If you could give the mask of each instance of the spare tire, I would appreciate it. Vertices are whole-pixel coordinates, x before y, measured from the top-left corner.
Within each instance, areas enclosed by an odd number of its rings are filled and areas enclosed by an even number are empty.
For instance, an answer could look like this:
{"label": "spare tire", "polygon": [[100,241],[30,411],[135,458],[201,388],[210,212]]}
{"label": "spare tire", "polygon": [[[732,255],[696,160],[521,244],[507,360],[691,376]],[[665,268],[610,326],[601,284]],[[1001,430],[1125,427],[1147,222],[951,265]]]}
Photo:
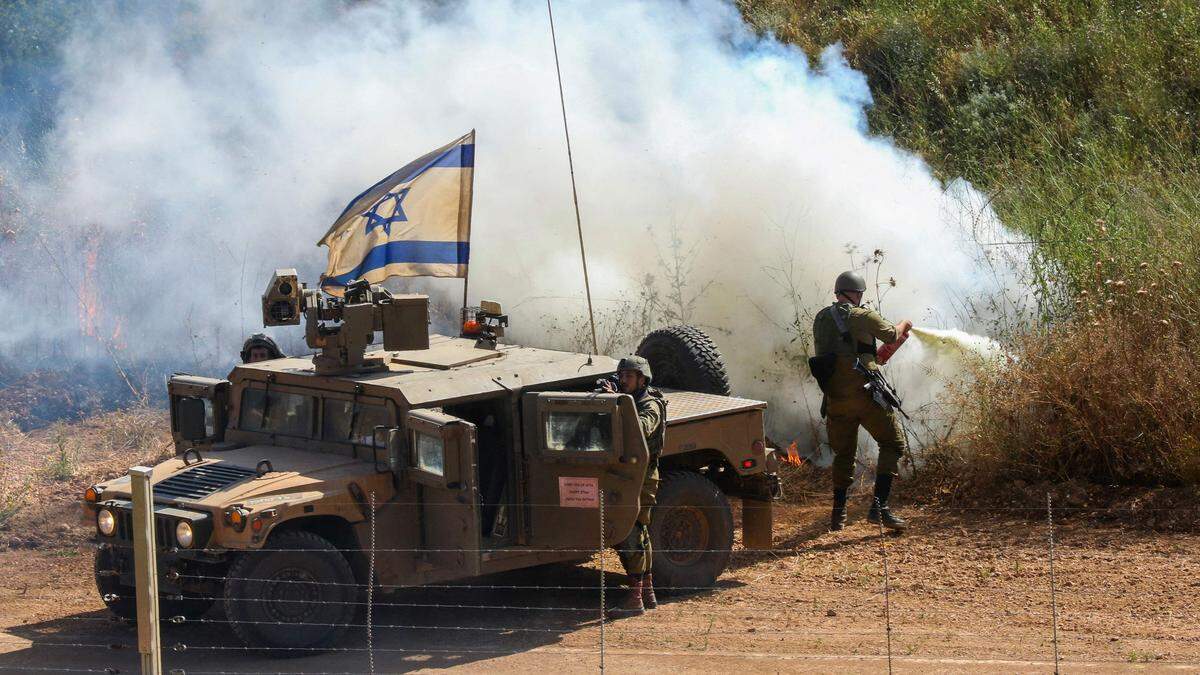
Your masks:
{"label": "spare tire", "polygon": [[720,353],[709,336],[695,326],[679,325],[656,330],[648,334],[637,347],[636,354],[648,360],[652,373],[654,386],[721,395],[731,395],[729,379]]}

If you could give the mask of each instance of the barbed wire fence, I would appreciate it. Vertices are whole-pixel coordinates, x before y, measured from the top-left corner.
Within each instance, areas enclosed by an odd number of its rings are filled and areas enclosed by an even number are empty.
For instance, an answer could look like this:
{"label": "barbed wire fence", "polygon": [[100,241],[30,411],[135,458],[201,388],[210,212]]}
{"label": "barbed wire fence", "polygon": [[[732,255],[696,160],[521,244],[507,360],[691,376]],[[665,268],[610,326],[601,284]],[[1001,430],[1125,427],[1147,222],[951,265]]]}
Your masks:
{"label": "barbed wire fence", "polygon": [[[608,617],[609,519],[600,490],[597,512],[600,538],[593,547],[540,549],[544,552],[592,559],[593,571],[554,576],[539,573],[531,582],[447,581],[413,586],[379,579],[379,556],[395,554],[475,555],[506,550],[501,548],[388,547],[378,545],[377,495],[368,493],[366,547],[341,547],[342,556],[363,556],[366,572],[352,582],[320,584],[353,591],[341,601],[305,594],[314,582],[299,578],[232,577],[229,572],[184,571],[163,575],[174,582],[220,587],[231,582],[270,584],[279,591],[274,603],[306,608],[302,620],[270,618],[232,619],[217,612],[173,613],[166,608],[186,596],[161,596],[164,625],[177,634],[159,642],[164,671],[174,674],[278,672],[256,660],[263,656],[333,654],[337,659],[305,667],[304,660],[287,662],[295,673],[393,672],[410,658],[443,659],[446,664],[529,653],[564,656],[573,669],[585,669],[577,659],[593,654],[593,666],[603,672],[614,644],[619,654],[676,657],[715,654],[777,658],[780,664],[809,656],[810,647],[785,649],[772,644],[805,640],[817,645],[852,638],[858,646],[812,657],[876,658],[891,671],[894,662],[947,659],[965,664],[994,662],[998,657],[940,657],[937,645],[984,638],[998,653],[1010,652],[1015,662],[1060,671],[1060,585],[1055,512],[1107,510],[1055,506],[1049,493],[1043,506],[1013,506],[1004,510],[1031,515],[1044,509],[1047,532],[1042,545],[1046,585],[1031,584],[1030,599],[1043,592],[1050,610],[1043,621],[1031,605],[1024,615],[1026,630],[1001,629],[979,634],[952,625],[934,631],[914,623],[907,638],[904,624],[914,618],[911,607],[896,614],[895,597],[899,592],[903,602],[937,598],[964,615],[977,614],[990,602],[981,588],[915,588],[904,585],[903,572],[891,564],[895,544],[904,563],[903,539],[876,527],[870,536],[878,541],[878,585],[836,605],[841,617],[856,619],[854,627],[822,626],[802,615],[820,616],[826,598],[814,588],[810,599],[795,594],[785,603],[744,596],[761,563],[792,566],[800,576],[813,547],[785,543],[773,548],[734,547],[729,553],[746,585],[726,582],[660,588],[670,595],[664,605],[640,620]],[[15,644],[26,649],[79,653],[81,666],[22,665],[10,667],[0,660],[0,671],[133,673],[129,660],[139,646],[127,640],[110,639],[113,617],[80,615],[60,618],[59,623],[82,626],[17,642],[0,637],[0,654]],[[249,647],[237,643],[231,630],[234,624],[294,630],[340,630],[349,636],[328,647]],[[255,603],[262,598],[190,593],[187,600]],[[279,553],[328,553],[328,549],[276,548],[268,537],[264,547],[251,555]],[[658,554],[686,556],[710,554],[724,549],[661,547]],[[1104,589],[1070,587],[1068,595],[1105,597]],[[340,605],[356,609],[351,620],[328,620]],[[897,638],[925,640],[924,650],[897,644]],[[1073,631],[1073,640],[1107,638]],[[133,594],[113,593],[106,600],[134,599]],[[1043,575],[1035,569],[1028,572],[1031,582]],[[206,666],[215,656],[220,664],[247,664]],[[346,670],[322,670],[329,663]],[[225,552],[200,548],[198,554]]]}

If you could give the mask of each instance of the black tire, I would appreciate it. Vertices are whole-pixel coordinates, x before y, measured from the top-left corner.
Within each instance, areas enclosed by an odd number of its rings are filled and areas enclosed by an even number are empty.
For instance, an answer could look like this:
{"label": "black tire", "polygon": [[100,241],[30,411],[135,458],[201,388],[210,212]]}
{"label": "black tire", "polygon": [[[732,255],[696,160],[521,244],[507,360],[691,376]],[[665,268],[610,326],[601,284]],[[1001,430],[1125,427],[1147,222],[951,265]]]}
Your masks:
{"label": "black tire", "polygon": [[653,331],[643,339],[636,350],[636,354],[648,359],[653,377],[651,383],[655,386],[728,396],[730,392],[729,379],[720,353],[709,336],[694,326],[678,325]]}
{"label": "black tire", "polygon": [[[121,584],[117,573],[120,568],[117,550],[110,546],[101,546],[96,552],[94,559],[94,573],[97,589],[107,608],[118,617],[130,621],[137,621],[136,603],[136,588]],[[159,613],[160,621],[168,621],[177,616],[183,616],[189,619],[197,619],[204,615],[215,602],[215,597],[190,597],[186,595],[178,596],[159,595]],[[132,553],[129,553],[125,564],[132,565]]]}
{"label": "black tire", "polygon": [[136,592],[133,587],[122,585],[117,574],[118,568],[117,556],[113,548],[103,544],[96,551],[94,558],[94,574],[97,590],[107,608],[118,617],[131,621],[136,621]]}
{"label": "black tire", "polygon": [[732,512],[727,498],[710,480],[693,471],[668,471],[663,476],[651,517],[650,533],[653,552],[652,570],[656,589],[669,593],[686,593],[712,586],[728,564],[733,543],[734,527]]}
{"label": "black tire", "polygon": [[269,649],[269,656],[292,657],[312,654],[314,650],[334,646],[343,636],[358,613],[360,594],[353,571],[345,556],[329,541],[313,533],[301,531],[288,531],[271,537],[263,551],[248,551],[240,554],[230,565],[224,589],[224,604],[227,617],[234,632],[247,647]]}

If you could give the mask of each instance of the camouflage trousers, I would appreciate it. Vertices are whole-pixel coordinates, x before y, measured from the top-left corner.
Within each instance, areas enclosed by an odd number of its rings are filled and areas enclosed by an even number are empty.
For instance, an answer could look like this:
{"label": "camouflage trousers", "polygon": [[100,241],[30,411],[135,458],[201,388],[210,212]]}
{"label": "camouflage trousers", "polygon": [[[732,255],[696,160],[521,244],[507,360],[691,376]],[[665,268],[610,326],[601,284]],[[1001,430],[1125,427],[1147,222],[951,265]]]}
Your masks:
{"label": "camouflage trousers", "polygon": [[654,458],[647,464],[647,471],[640,494],[640,510],[633,528],[627,537],[615,547],[627,575],[642,575],[650,572],[652,564],[652,550],[649,529],[651,518],[651,508],[655,505],[659,482],[658,459]]}
{"label": "camouflage trousers", "polygon": [[853,483],[859,427],[864,427],[879,446],[877,475],[898,475],[899,461],[906,451],[906,439],[893,410],[884,409],[874,402],[868,394],[848,398],[831,397],[826,400],[827,418],[827,435],[834,457],[832,469],[834,488],[848,488]]}

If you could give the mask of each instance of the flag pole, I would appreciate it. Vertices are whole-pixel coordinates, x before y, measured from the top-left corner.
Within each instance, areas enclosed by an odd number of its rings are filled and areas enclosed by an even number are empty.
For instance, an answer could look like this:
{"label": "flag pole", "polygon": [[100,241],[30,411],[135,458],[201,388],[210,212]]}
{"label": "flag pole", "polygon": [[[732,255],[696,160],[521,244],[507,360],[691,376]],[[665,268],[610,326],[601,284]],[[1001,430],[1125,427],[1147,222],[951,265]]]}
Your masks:
{"label": "flag pole", "polygon": [[[474,162],[474,157],[477,156],[473,151],[470,184],[465,200],[466,202],[466,208],[469,230],[473,213],[473,204]],[[465,313],[468,306],[468,296],[469,274],[470,267],[469,260],[469,248],[468,250],[468,263],[463,275],[463,298],[460,322],[465,322],[466,318]],[[477,143],[475,136],[475,129],[472,129],[470,133],[473,146]]]}

